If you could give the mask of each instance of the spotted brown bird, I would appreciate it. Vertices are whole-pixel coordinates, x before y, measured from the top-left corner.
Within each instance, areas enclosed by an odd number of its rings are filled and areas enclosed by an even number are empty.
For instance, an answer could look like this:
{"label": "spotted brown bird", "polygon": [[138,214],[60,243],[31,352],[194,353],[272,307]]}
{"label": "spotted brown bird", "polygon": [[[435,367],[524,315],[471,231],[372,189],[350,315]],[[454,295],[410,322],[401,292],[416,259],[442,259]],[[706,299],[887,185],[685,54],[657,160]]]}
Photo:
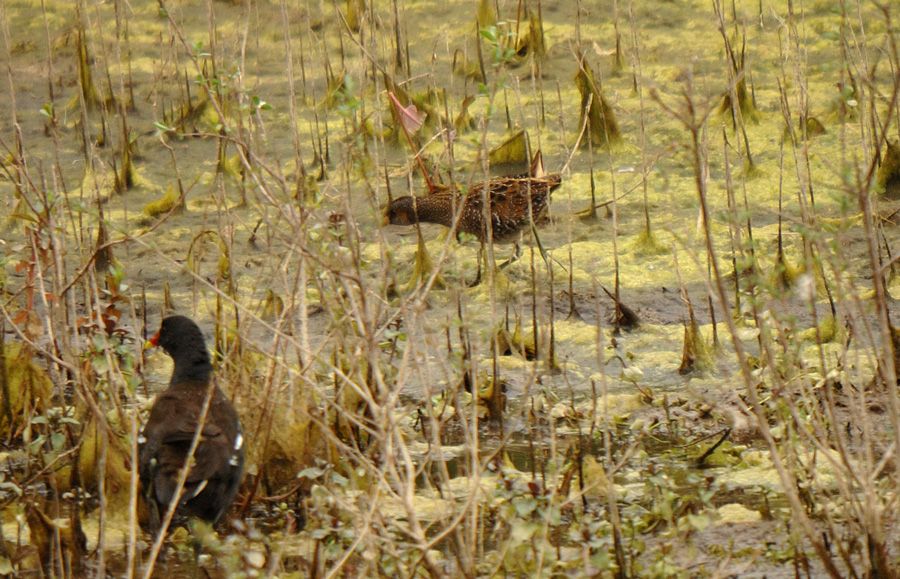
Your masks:
{"label": "spotted brown bird", "polygon": [[453,229],[455,234],[466,233],[476,236],[483,245],[488,239],[488,231],[484,208],[485,196],[488,201],[492,241],[499,243],[517,241],[520,233],[543,215],[549,203],[550,196],[561,184],[561,176],[557,174],[543,175],[541,155],[538,151],[533,159],[531,172],[524,175],[499,177],[477,183],[471,187],[465,195],[458,195],[444,188],[422,197],[406,196],[395,199],[388,206],[385,212],[385,222],[395,225],[412,225],[423,222],[440,224]]}
{"label": "spotted brown bird", "polygon": [[532,216],[536,221],[547,207],[550,195],[562,182],[559,174],[542,177],[521,176],[496,178],[476,184],[462,197],[449,191],[439,191],[423,197],[406,196],[395,199],[389,205],[386,212],[388,223],[396,225],[412,225],[418,222],[436,223],[452,228],[457,210],[461,212],[454,232],[471,234],[483,242],[487,242],[487,230],[483,205],[485,187],[490,205],[491,234],[494,242],[507,242],[515,240],[520,232],[530,225]]}
{"label": "spotted brown bird", "polygon": [[185,316],[172,316],[164,319],[159,330],[149,341],[149,345],[162,347],[175,363],[168,388],[156,397],[147,421],[138,437],[139,475],[142,492],[150,512],[147,530],[156,533],[167,510],[175,497],[179,475],[186,462],[195,437],[199,429],[200,437],[190,462],[190,469],[178,500],[176,515],[196,517],[214,525],[232,503],[237,492],[243,471],[244,448],[240,422],[235,409],[213,380],[213,369],[202,332],[195,322]]}

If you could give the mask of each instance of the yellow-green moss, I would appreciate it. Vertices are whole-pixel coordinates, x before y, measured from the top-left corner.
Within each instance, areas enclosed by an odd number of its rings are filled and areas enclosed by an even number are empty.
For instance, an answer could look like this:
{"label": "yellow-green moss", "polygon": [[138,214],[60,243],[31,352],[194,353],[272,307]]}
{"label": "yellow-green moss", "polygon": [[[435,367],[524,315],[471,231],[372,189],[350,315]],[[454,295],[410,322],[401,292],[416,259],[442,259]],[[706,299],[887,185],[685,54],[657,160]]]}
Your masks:
{"label": "yellow-green moss", "polygon": [[180,197],[173,186],[170,186],[160,198],[145,204],[142,210],[147,217],[154,218],[158,217],[180,207]]}

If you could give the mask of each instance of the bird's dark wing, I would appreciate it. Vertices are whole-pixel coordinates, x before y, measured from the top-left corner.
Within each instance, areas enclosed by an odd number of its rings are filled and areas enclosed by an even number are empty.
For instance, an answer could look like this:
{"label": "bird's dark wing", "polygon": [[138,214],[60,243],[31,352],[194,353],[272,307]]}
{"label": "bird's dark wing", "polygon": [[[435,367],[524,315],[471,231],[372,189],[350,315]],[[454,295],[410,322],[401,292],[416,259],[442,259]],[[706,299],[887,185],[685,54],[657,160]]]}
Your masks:
{"label": "bird's dark wing", "polygon": [[[178,473],[183,466],[197,429],[204,391],[199,393],[200,400],[186,399],[168,391],[160,395],[153,407],[146,426],[139,439],[139,472],[143,489],[150,499],[154,499],[161,504],[169,504],[174,493]],[[194,454],[191,469],[186,480],[184,492],[188,500],[209,479],[228,467],[229,461],[234,453],[234,444],[238,431],[237,416],[218,391],[202,430],[201,439]],[[215,418],[218,414],[225,414],[222,421]]]}

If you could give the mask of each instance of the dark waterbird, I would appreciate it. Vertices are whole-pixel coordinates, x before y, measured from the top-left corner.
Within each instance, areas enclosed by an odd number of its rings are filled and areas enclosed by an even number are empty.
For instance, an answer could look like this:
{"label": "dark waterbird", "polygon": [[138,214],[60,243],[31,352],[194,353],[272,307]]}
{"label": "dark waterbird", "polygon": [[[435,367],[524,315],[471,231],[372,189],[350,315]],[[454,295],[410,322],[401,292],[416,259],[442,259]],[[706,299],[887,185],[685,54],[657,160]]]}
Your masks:
{"label": "dark waterbird", "polygon": [[171,503],[176,496],[179,477],[199,431],[199,438],[190,461],[190,469],[177,500],[176,516],[196,517],[214,525],[232,503],[239,487],[244,466],[244,447],[239,418],[234,408],[213,380],[210,357],[200,328],[188,317],[172,316],[164,319],[158,332],[149,340],[148,345],[162,347],[175,363],[168,388],[158,395],[138,439],[140,485],[150,514],[144,528],[155,534]]}

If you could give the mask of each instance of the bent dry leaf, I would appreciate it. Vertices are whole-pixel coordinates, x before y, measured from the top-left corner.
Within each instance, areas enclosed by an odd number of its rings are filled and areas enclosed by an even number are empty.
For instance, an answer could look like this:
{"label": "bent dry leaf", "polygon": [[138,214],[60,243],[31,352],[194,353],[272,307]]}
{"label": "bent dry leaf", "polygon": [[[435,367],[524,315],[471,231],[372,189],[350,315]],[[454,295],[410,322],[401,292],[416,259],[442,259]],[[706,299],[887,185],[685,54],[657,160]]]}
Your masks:
{"label": "bent dry leaf", "polygon": [[393,93],[389,91],[388,95],[397,111],[399,119],[405,130],[411,134],[415,134],[422,127],[427,116],[427,114],[418,110],[414,103],[404,107]]}

